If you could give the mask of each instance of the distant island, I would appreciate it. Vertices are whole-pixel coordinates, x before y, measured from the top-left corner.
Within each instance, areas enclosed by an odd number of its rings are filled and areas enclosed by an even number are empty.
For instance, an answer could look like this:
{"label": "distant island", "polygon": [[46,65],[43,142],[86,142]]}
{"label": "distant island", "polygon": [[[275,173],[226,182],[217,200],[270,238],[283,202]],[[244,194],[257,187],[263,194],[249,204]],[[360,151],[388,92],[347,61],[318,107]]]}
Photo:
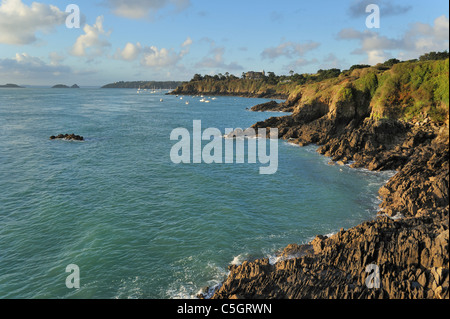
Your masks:
{"label": "distant island", "polygon": [[20,86],[15,84],[7,84],[5,85],[0,85],[0,88],[24,88]]}
{"label": "distant island", "polygon": [[51,88],[81,88],[76,84],[75,84],[70,87],[66,85],[60,84],[56,84],[58,85],[55,85]]}
{"label": "distant island", "polygon": [[180,81],[129,81],[131,82],[119,81],[121,82],[116,82],[112,83],[102,86],[102,88],[124,88],[135,89],[140,87],[142,89],[158,89],[156,90],[165,89],[174,89],[181,85],[183,83]]}

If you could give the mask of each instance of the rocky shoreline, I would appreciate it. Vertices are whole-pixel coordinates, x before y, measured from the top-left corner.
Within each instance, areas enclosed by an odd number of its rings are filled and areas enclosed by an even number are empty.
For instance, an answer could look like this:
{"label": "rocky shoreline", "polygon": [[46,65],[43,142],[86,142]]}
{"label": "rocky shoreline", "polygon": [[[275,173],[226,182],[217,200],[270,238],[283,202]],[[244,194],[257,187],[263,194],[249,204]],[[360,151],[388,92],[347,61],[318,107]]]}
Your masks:
{"label": "rocky shoreline", "polygon": [[288,94],[282,94],[271,92],[243,92],[221,91],[199,91],[194,89],[190,90],[184,90],[181,86],[176,89],[166,94],[167,95],[179,95],[194,96],[198,95],[211,96],[229,96],[233,97],[254,98],[258,98],[277,99],[284,100],[288,98]]}
{"label": "rocky shoreline", "polygon": [[[448,251],[449,229],[449,200],[448,196],[449,178],[449,133],[448,116],[445,123],[437,124],[427,119],[415,123],[394,119],[375,120],[370,115],[369,109],[353,103],[322,104],[316,101],[312,104],[298,103],[300,98],[294,97],[283,103],[266,103],[251,109],[255,111],[278,110],[294,111],[292,115],[273,118],[254,124],[254,128],[279,128],[279,137],[302,146],[313,143],[319,145],[318,152],[331,158],[332,162],[355,167],[363,167],[373,171],[394,170],[398,172],[379,191],[382,201],[377,218],[340,232],[330,237],[318,235],[313,241],[305,245],[291,244],[280,253],[280,261],[272,265],[267,258],[229,266],[229,276],[213,294],[212,299],[271,299],[388,298],[395,299],[428,298],[449,299],[449,255]],[[369,288],[366,283],[369,274],[366,270],[367,265],[376,265],[379,271],[380,288]]]}

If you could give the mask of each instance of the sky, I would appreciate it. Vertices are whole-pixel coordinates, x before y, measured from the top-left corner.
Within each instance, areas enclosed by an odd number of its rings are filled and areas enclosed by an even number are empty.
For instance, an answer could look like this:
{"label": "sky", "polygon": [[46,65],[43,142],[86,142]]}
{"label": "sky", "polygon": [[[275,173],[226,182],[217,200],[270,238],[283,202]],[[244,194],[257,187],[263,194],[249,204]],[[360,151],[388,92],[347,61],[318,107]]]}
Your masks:
{"label": "sky", "polygon": [[[210,75],[227,72],[238,76],[250,70],[271,72],[286,76],[291,70],[297,73],[315,73],[318,69],[339,68],[344,70],[355,64],[376,64],[395,57],[404,60],[416,58],[427,52],[449,50],[449,4],[443,0],[318,0],[312,1],[290,0],[91,0],[50,1],[0,0],[0,84],[13,83],[21,85],[52,85],[59,84],[87,86],[99,86],[118,81],[188,81],[197,73]],[[369,28],[366,21],[374,22],[374,11],[365,12],[370,3],[379,7],[379,28]],[[69,10],[72,4],[79,8],[80,26],[74,27],[76,11]]]}

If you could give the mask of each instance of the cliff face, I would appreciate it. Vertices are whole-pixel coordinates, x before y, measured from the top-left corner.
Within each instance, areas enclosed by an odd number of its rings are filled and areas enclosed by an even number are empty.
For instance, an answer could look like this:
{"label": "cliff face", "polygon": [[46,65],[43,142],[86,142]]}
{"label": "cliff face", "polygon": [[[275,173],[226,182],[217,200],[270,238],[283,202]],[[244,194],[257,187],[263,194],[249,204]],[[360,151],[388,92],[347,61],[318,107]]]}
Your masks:
{"label": "cliff face", "polygon": [[[273,108],[292,108],[293,114],[256,123],[253,128],[278,128],[280,137],[302,145],[313,143],[320,145],[318,151],[340,165],[349,164],[353,167],[363,167],[373,170],[396,170],[397,174],[378,191],[383,200],[377,218],[347,230],[342,230],[329,238],[320,235],[306,245],[291,244],[280,255],[281,260],[272,266],[267,259],[245,262],[239,266],[230,266],[230,275],[212,298],[449,298],[449,256],[448,251],[449,169],[448,98],[443,92],[448,89],[448,61],[439,61],[408,63],[385,71],[374,68],[357,70],[350,75],[299,88],[281,105],[272,104]],[[365,269],[371,263],[379,268],[380,288],[369,288],[365,281],[369,274]],[[421,69],[421,81],[415,79]]]}
{"label": "cliff face", "polygon": [[182,95],[213,95],[249,97],[286,99],[289,95],[291,91],[295,86],[295,84],[270,84],[263,80],[243,79],[234,78],[236,79],[218,80],[208,79],[186,82],[182,84],[170,93],[173,95],[175,94]]}

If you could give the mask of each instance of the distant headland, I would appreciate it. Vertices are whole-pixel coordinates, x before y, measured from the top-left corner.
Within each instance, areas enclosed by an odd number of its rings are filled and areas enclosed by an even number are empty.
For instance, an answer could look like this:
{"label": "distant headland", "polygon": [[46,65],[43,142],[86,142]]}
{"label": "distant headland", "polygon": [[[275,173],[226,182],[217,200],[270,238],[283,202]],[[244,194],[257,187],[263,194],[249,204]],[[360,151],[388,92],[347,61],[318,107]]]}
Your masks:
{"label": "distant headland", "polygon": [[144,89],[152,89],[156,90],[165,89],[174,89],[181,85],[183,83],[180,81],[131,81],[127,82],[123,81],[119,81],[102,86],[102,88],[124,88],[135,89],[139,88]]}
{"label": "distant headland", "polygon": [[20,86],[15,84],[7,84],[5,85],[0,85],[0,88],[24,88]]}

